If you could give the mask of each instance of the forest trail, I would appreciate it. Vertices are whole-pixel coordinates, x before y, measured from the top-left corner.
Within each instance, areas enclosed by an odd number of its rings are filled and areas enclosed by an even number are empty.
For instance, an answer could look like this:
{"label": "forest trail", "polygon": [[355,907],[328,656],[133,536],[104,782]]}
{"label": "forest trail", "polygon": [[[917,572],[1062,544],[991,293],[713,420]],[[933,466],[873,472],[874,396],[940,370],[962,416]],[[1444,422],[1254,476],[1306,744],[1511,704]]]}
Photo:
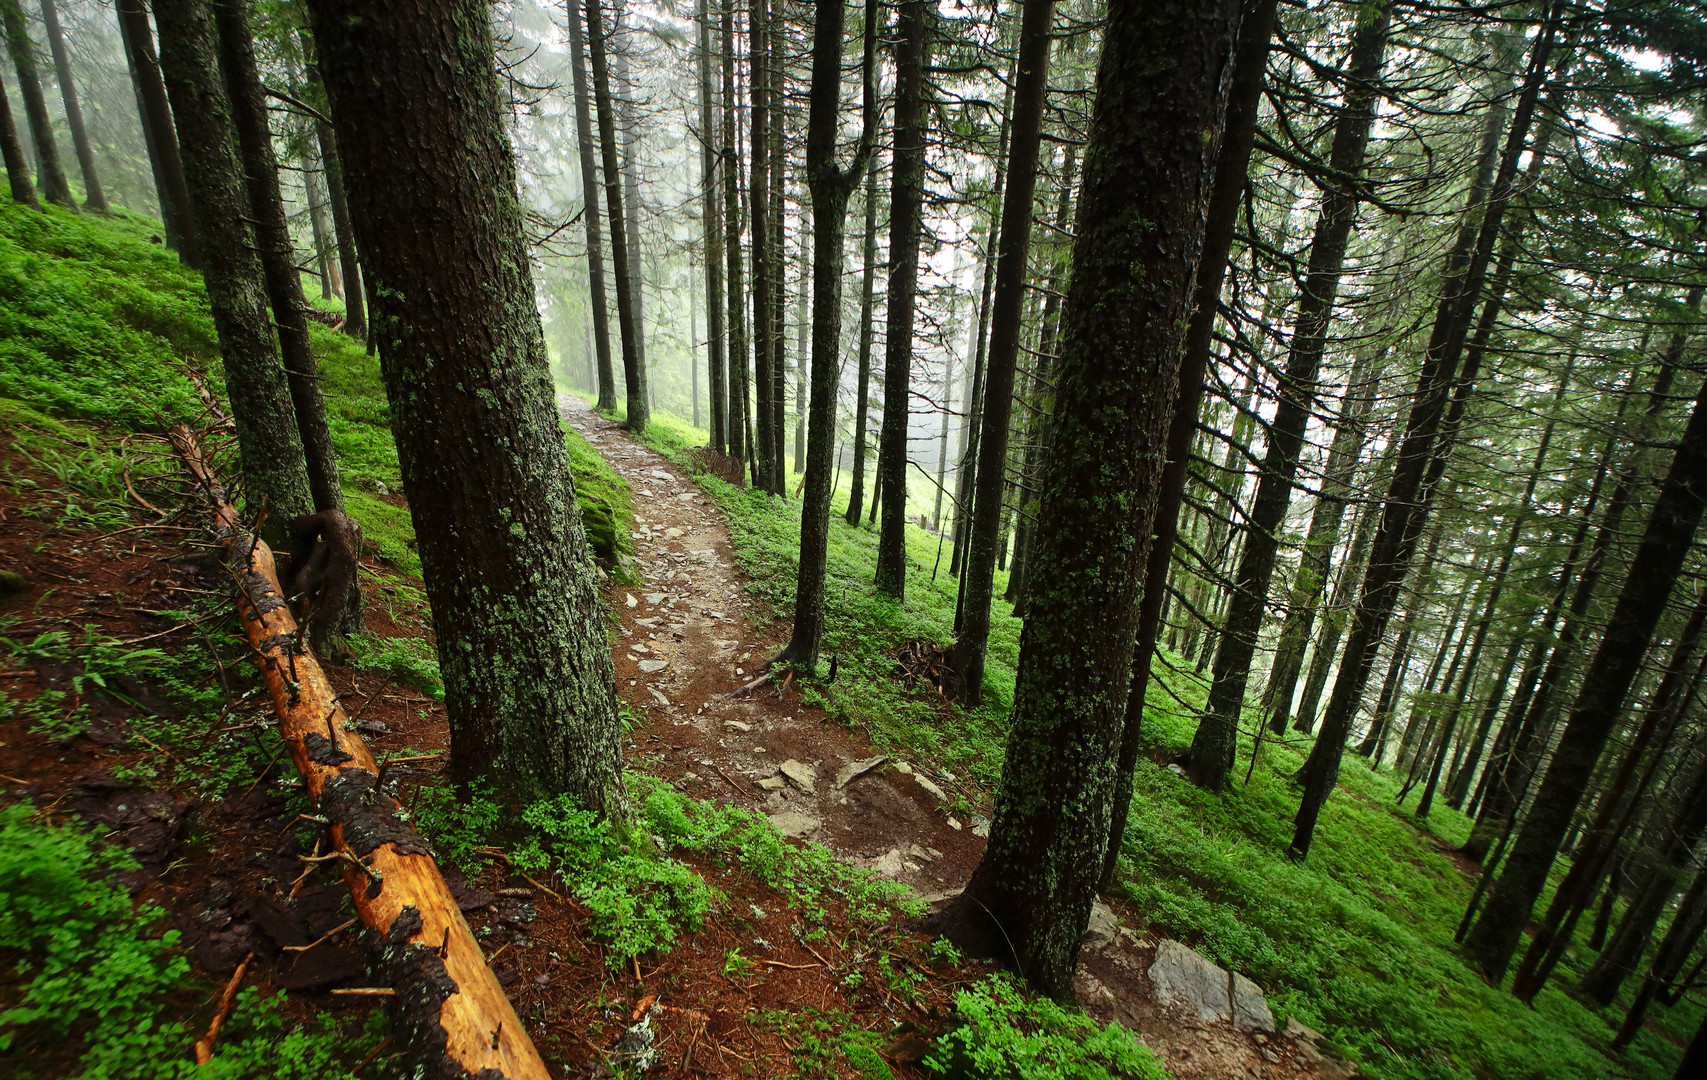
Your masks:
{"label": "forest trail", "polygon": [[[802,703],[798,687],[766,684],[732,697],[755,677],[753,668],[780,651],[788,638],[788,619],[748,593],[726,526],[715,505],[677,464],[638,442],[575,396],[559,396],[562,415],[632,487],[637,586],[605,583],[604,593],[626,647],[613,648],[619,694],[644,721],[630,735],[629,759],[696,796],[764,812],[784,835],[822,843],[844,862],[902,882],[934,904],[960,892],[982,854],[988,821],[980,817],[961,820],[950,811],[936,778],[913,762],[887,756],[859,733],[832,723],[822,708]],[[1354,1073],[1345,1063],[1316,1051],[1316,1034],[1304,1028],[1272,1035],[1236,1030],[1225,1022],[1203,1019],[1181,1003],[1162,1004],[1148,974],[1160,942],[1129,929],[1139,922],[1099,903],[1081,960],[1077,989],[1087,1011],[1103,1022],[1117,1021],[1139,1033],[1177,1080],[1217,1080],[1236,1076],[1340,1080]]]}

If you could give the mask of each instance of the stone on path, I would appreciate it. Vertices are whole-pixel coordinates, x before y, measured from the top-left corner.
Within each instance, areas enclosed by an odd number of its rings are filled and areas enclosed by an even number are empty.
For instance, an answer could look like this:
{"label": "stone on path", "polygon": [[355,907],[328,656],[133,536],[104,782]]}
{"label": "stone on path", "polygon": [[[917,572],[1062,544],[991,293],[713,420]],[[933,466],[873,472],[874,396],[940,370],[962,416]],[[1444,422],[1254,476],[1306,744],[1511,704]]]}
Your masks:
{"label": "stone on path", "polygon": [[869,864],[869,869],[878,874],[890,877],[897,877],[904,871],[905,867],[903,857],[899,849],[892,849],[875,859]]}
{"label": "stone on path", "polygon": [[839,789],[844,787],[852,781],[869,772],[884,763],[888,759],[883,755],[876,756],[846,764],[837,773],[835,779],[835,786]]}
{"label": "stone on path", "polygon": [[647,604],[655,606],[664,602],[668,594],[662,592],[644,593]]}
{"label": "stone on path", "polygon": [[941,787],[921,773],[915,773],[914,778],[919,785],[940,802],[948,801],[948,797]]}
{"label": "stone on path", "polygon": [[768,815],[770,823],[785,837],[798,838],[816,829],[820,823],[817,817],[796,810],[787,810],[777,813]]}
{"label": "stone on path", "polygon": [[1233,973],[1232,978],[1233,1025],[1240,1030],[1273,1033],[1276,1029],[1274,1017],[1259,986],[1241,974]]}
{"label": "stone on path", "polygon": [[1148,973],[1157,990],[1158,996],[1165,1004],[1180,1000],[1193,1008],[1200,1020],[1224,1022],[1231,1018],[1230,977],[1226,970],[1210,962],[1176,940],[1163,940],[1158,947],[1155,960]]}
{"label": "stone on path", "polygon": [[629,608],[635,608],[638,604],[638,600],[631,594],[625,593],[625,605]]}
{"label": "stone on path", "polygon": [[810,795],[815,793],[815,769],[811,766],[793,759],[788,759],[779,766],[778,773],[806,794]]}
{"label": "stone on path", "polygon": [[639,661],[637,666],[641,671],[649,674],[653,674],[662,671],[668,667],[668,661],[652,659]]}
{"label": "stone on path", "polygon": [[1117,918],[1107,904],[1099,899],[1094,900],[1084,942],[1085,947],[1095,949],[1105,947],[1113,942],[1119,926]]}
{"label": "stone on path", "polygon": [[759,780],[757,783],[760,788],[770,791],[781,791],[786,785],[786,781],[780,776],[771,776]]}
{"label": "stone on path", "polygon": [[668,698],[661,692],[656,687],[648,685],[647,689],[653,698],[662,706],[668,707],[672,704]]}

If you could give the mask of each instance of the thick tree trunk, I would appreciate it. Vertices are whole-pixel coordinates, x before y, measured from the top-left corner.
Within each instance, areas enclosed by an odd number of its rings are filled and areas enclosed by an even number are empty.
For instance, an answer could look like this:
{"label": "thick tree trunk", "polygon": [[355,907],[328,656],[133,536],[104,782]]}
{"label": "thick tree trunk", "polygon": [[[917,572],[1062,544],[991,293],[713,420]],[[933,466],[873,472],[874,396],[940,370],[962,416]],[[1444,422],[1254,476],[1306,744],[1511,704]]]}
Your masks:
{"label": "thick tree trunk", "polygon": [[611,345],[602,230],[600,223],[599,194],[601,190],[594,156],[596,152],[592,124],[582,27],[583,19],[576,3],[571,0],[567,18],[575,113],[575,130],[583,199],[583,221],[587,246],[589,302],[596,361],[596,408],[602,412],[613,412],[616,407],[616,386]]}
{"label": "thick tree trunk", "polygon": [[[640,122],[629,72],[629,46],[625,24],[629,0],[611,0],[612,22],[602,50],[609,64],[609,86],[598,100],[601,118],[609,104],[618,123],[617,131],[620,163],[620,180],[624,218],[624,248],[633,316],[632,321],[636,367],[640,375],[640,397],[645,403],[641,431],[654,405],[646,343],[648,329],[645,316],[644,240],[640,226],[641,201],[638,150]],[[628,378],[628,403],[631,410],[635,396],[632,379]],[[607,172],[607,184],[615,184],[617,174]]]}
{"label": "thick tree trunk", "polygon": [[839,382],[846,207],[866,171],[874,140],[877,108],[874,83],[877,2],[866,0],[864,27],[862,131],[848,168],[836,163],[836,143],[841,89],[845,6],[839,3],[821,7],[814,22],[806,154],[806,180],[812,204],[812,341],[809,437],[801,517],[801,540],[792,637],[778,659],[809,675],[814,672],[823,633],[825,584],[833,486],[836,399]]}
{"label": "thick tree trunk", "polygon": [[[265,97],[256,65],[252,35],[247,20],[248,0],[214,0],[214,18],[219,41],[219,62],[231,108],[248,194],[248,204],[267,294],[303,451],[315,511],[343,510],[343,494],[305,312],[308,305],[303,295],[280,188]],[[352,629],[360,629],[360,593],[355,589],[348,613]]]}
{"label": "thick tree trunk", "polygon": [[285,371],[281,365],[266,304],[263,268],[259,259],[231,104],[220,81],[213,15],[201,0],[155,0],[154,10],[160,33],[161,67],[169,91],[190,192],[194,201],[203,275],[222,354],[227,388],[241,452],[243,488],[250,513],[265,511],[276,529],[290,519],[313,512],[311,487]]}
{"label": "thick tree trunk", "polygon": [[869,161],[863,197],[862,274],[858,327],[859,336],[853,440],[853,463],[849,504],[845,517],[850,526],[859,527],[863,513],[865,468],[867,455],[866,438],[869,408],[872,352],[874,340],[872,318],[876,256],[877,196],[878,156],[874,153]]}
{"label": "thick tree trunk", "polygon": [[904,598],[906,578],[906,507],[912,357],[925,172],[926,108],[924,69],[928,62],[932,8],[925,0],[906,0],[900,7],[895,63],[897,75],[886,294],[883,415],[877,469],[882,510],[875,575],[876,590],[898,601]]}
{"label": "thick tree trunk", "polygon": [[[1301,774],[1305,789],[1289,849],[1294,858],[1306,857],[1319,813],[1335,785],[1345,741],[1428,513],[1429,505],[1447,461],[1455,423],[1474,384],[1475,371],[1458,369],[1473,309],[1514,183],[1540,91],[1547,80],[1549,60],[1559,20],[1558,4],[1545,15],[1532,44],[1530,64],[1494,174],[1499,127],[1498,110],[1490,110],[1477,180],[1472,186],[1465,220],[1442,277],[1442,294],[1389,487],[1380,526],[1351,625],[1338,678],[1323,720],[1322,730]],[[1469,224],[1479,212],[1479,227]]]}
{"label": "thick tree trunk", "polygon": [[495,778],[517,804],[565,792],[600,814],[622,814],[620,736],[611,659],[591,559],[577,509],[544,346],[485,3],[471,0],[425,10],[396,0],[314,0],[311,9],[376,303],[381,360],[432,611],[451,731],[451,774],[460,784]]}
{"label": "thick tree trunk", "polygon": [[[723,279],[723,227],[719,194],[719,160],[714,123],[715,102],[711,71],[711,51],[710,0],[699,0],[696,18],[698,25],[699,129],[706,294],[710,449],[720,457],[728,449],[725,425],[727,409]],[[698,424],[699,399],[696,384],[694,422]]]}
{"label": "thick tree trunk", "polygon": [[147,9],[141,0],[117,0],[118,21],[137,98],[139,117],[147,143],[168,244],[177,251],[182,262],[193,269],[201,266],[195,227],[179,144],[153,44]]}
{"label": "thick tree trunk", "polygon": [[645,374],[639,351],[638,310],[635,297],[635,279],[629,262],[630,244],[624,212],[623,177],[620,165],[605,35],[600,12],[601,0],[585,0],[584,8],[598,122],[603,170],[603,188],[606,196],[612,253],[612,263],[626,390],[627,426],[636,435],[643,433],[649,416]]}
{"label": "thick tree trunk", "polygon": [[18,87],[33,140],[38,170],[37,182],[43,199],[75,212],[76,204],[60,159],[37,68],[34,42],[29,38],[27,21],[18,0],[0,0],[0,20],[18,79]]}
{"label": "thick tree trunk", "polygon": [[1360,183],[1373,122],[1392,11],[1391,0],[1385,0],[1362,18],[1352,44],[1342,105],[1327,165],[1337,179],[1324,190],[1274,416],[1268,427],[1267,447],[1244,531],[1244,545],[1216,652],[1207,704],[1193,741],[1188,775],[1208,790],[1220,792],[1232,767],[1247,686],[1280,539],[1278,533],[1288,510],[1308,422],[1318,395],[1317,379],[1342,275],[1349,238],[1363,194]]}
{"label": "thick tree trunk", "polygon": [[1622,712],[1624,700],[1672,590],[1707,501],[1707,389],[1703,387],[1653,509],[1604,636],[1588,668],[1568,722],[1524,826],[1517,835],[1502,874],[1466,943],[1484,973],[1496,980],[1503,975],[1610,731]]}
{"label": "thick tree trunk", "polygon": [[992,317],[983,392],[983,410],[977,422],[977,461],[967,533],[967,554],[961,579],[959,629],[947,663],[956,673],[959,698],[970,707],[981,703],[986,653],[990,631],[994,573],[1011,427],[1012,406],[1030,252],[1031,227],[1043,117],[1048,87],[1049,26],[1046,20],[1029,34],[1022,22],[1007,159],[1008,171],[995,263]]}
{"label": "thick tree trunk", "polygon": [[68,49],[54,0],[41,0],[40,4],[46,33],[54,63],[61,96],[85,188],[85,206],[92,211],[105,214],[109,208],[99,179],[93,148],[87,133],[74,80]]}
{"label": "thick tree trunk", "polygon": [[[1071,999],[1073,975],[1106,852],[1137,608],[1203,231],[1204,210],[1223,119],[1223,98],[1240,18],[1236,1],[1209,4],[1175,2],[1111,7],[1101,56],[1059,361],[1051,456],[1033,549],[1033,586],[1022,641],[1010,735],[989,843],[965,891],[941,917],[943,926],[976,954],[1009,957],[1035,988],[1058,999]],[[1027,0],[1021,39],[1049,32],[1051,4]]]}
{"label": "thick tree trunk", "polygon": [[10,193],[13,200],[39,209],[40,205],[12,116],[4,84],[0,81],[0,153],[3,157],[7,173]]}
{"label": "thick tree trunk", "polygon": [[[1178,529],[1179,518],[1198,421],[1227,264],[1237,224],[1238,207],[1248,184],[1249,163],[1277,8],[1276,0],[1249,0],[1242,13],[1225,111],[1225,127],[1206,206],[1203,245],[1195,280],[1190,320],[1183,340],[1178,393],[1169,422],[1165,452],[1157,484],[1157,501],[1138,611],[1129,690],[1121,723],[1120,743],[1113,785],[1110,830],[1101,876],[1104,887],[1112,882],[1129,815],[1134,773],[1141,742],[1145,703]],[[1026,568],[1028,592],[1032,561],[1028,552]]]}

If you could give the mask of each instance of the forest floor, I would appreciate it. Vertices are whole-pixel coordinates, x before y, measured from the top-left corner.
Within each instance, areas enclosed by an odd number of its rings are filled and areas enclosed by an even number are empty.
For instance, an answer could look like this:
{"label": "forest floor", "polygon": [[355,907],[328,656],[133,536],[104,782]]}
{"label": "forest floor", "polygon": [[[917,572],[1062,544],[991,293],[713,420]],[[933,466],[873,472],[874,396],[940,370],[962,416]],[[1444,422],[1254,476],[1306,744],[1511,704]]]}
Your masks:
{"label": "forest floor", "polygon": [[[765,813],[782,834],[823,843],[843,862],[901,882],[935,905],[960,892],[981,856],[989,821],[984,812],[954,814],[949,789],[987,810],[989,795],[951,772],[887,755],[788,682],[757,681],[757,668],[786,646],[790,622],[751,595],[719,511],[680,466],[629,436],[623,426],[604,418],[579,398],[564,394],[558,401],[566,419],[630,485],[639,585],[607,584],[607,607],[620,618],[624,646],[614,649],[620,691],[646,722],[632,733],[636,747],[653,755],[645,767],[694,795],[739,803]],[[1267,1035],[1200,1020],[1183,1006],[1160,1004],[1147,974],[1158,942],[1128,928],[1139,921],[1100,903],[1081,966],[1079,993],[1090,1015],[1134,1029],[1178,1080],[1231,1077],[1344,1077],[1353,1070],[1318,1052],[1307,1035]]]}

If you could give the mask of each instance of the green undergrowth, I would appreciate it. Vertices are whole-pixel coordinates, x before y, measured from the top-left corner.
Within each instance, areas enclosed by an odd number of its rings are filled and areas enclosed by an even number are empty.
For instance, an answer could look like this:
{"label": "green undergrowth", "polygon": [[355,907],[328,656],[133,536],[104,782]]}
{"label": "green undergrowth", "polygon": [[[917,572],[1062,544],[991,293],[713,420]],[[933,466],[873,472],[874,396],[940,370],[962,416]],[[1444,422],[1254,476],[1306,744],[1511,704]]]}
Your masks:
{"label": "green undergrowth", "polygon": [[945,1036],[940,1047],[923,1061],[930,1074],[954,1080],[980,1080],[989,1076],[1018,1080],[1166,1080],[1168,1074],[1154,1055],[1127,1029],[1116,1024],[1100,1024],[1079,1011],[1070,1011],[1046,998],[1026,996],[1010,977],[997,974],[956,993],[955,1010],[960,1023]]}
{"label": "green undergrowth", "polygon": [[[1242,744],[1236,786],[1226,797],[1208,795],[1147,758],[1140,759],[1117,889],[1155,933],[1178,938],[1263,985],[1279,1018],[1293,1017],[1324,1033],[1338,1050],[1378,1078],[1666,1076],[1700,1013],[1691,1006],[1665,1010],[1662,1033],[1646,1031],[1623,1059],[1604,1053],[1623,1010],[1591,1011],[1566,992],[1590,952],[1580,943],[1533,1009],[1483,982],[1455,947],[1452,936],[1474,884],[1446,853],[1468,835],[1469,821],[1440,801],[1425,823],[1396,802],[1401,780],[1348,753],[1338,789],[1321,817],[1308,860],[1296,864],[1286,856],[1300,791],[1291,780],[1309,747],[1306,743],[1267,742],[1249,782],[1250,743]],[[866,726],[878,745],[935,759],[995,789],[1017,661],[1018,622],[998,601],[984,707],[969,711],[944,706],[895,679],[894,649],[913,637],[947,645],[953,624],[954,584],[943,567],[932,583],[936,537],[908,525],[908,602],[899,606],[874,595],[875,533],[850,526],[832,517],[825,651],[840,660],[836,683],[815,688],[838,719]],[[726,483],[702,472],[696,478],[726,513],[740,564],[752,579],[752,590],[788,617],[798,559],[799,505]],[[1159,657],[1146,708],[1146,740],[1158,759],[1174,758],[1188,749],[1204,694],[1202,683],[1170,654]],[[643,441],[692,469],[705,437],[669,414],[655,414]]]}
{"label": "green undergrowth", "polygon": [[785,894],[811,934],[819,933],[829,917],[828,905],[839,900],[857,922],[883,925],[898,915],[917,917],[924,908],[904,887],[840,863],[820,844],[790,845],[764,816],[741,808],[692,799],[659,779],[630,771],[624,781],[635,812],[631,824],[603,820],[566,795],[543,800],[525,809],[516,828],[508,830],[490,789],[462,796],[438,783],[424,785],[414,801],[414,820],[443,862],[467,873],[479,873],[501,849],[508,864],[532,876],[559,875],[570,893],[592,913],[590,930],[609,947],[611,964],[619,968],[632,956],[668,950],[681,932],[699,929],[704,915],[722,902],[722,896],[678,855],[693,854],[735,867]]}
{"label": "green undergrowth", "polygon": [[342,1023],[325,1012],[311,1025],[298,1024],[282,1014],[283,994],[263,998],[252,986],[239,994],[206,1066],[197,1066],[190,1049],[202,1029],[170,1016],[178,1003],[206,1000],[214,989],[192,978],[175,930],[162,930],[166,913],[154,905],[135,905],[113,875],[134,868],[134,861],[79,829],[45,821],[30,803],[20,802],[0,810],[0,961],[16,975],[18,991],[6,995],[0,1017],[0,1070],[24,1080],[51,1066],[53,1074],[85,1080],[166,1080],[264,1078],[307,1080],[345,1076],[383,1036],[376,1028]]}

